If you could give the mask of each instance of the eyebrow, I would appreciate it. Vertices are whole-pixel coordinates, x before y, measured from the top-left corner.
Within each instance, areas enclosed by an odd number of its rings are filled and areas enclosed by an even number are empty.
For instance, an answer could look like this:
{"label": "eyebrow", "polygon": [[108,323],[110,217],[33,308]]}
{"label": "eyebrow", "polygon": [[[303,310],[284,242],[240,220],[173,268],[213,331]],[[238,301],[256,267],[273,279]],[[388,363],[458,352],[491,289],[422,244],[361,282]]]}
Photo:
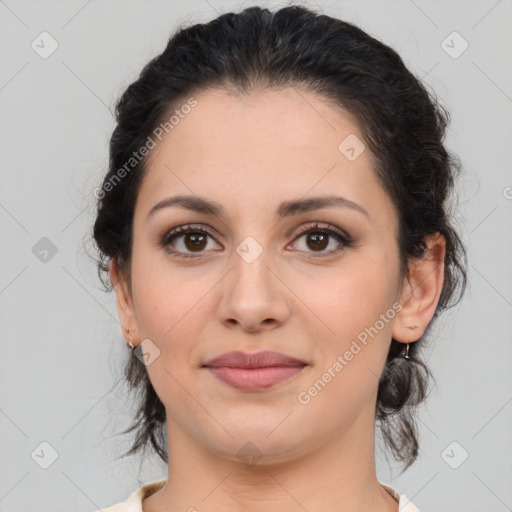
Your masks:
{"label": "eyebrow", "polygon": [[[329,196],[320,196],[307,199],[293,200],[282,202],[277,211],[276,216],[278,220],[300,213],[308,212],[327,207],[334,206],[349,208],[363,214],[369,219],[369,213],[360,205],[348,199],[341,196],[327,195]],[[226,220],[226,212],[220,204],[197,196],[183,195],[179,195],[170,197],[164,199],[153,206],[148,213],[147,218],[148,219],[161,209],[176,206],[181,207],[198,213],[215,216]]]}

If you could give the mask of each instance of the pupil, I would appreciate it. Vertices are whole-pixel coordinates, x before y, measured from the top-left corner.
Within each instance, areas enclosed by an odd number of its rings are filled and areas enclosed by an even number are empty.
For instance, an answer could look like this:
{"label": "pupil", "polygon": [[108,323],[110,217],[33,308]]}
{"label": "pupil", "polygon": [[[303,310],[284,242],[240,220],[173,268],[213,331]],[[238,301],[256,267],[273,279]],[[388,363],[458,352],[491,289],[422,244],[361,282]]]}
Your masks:
{"label": "pupil", "polygon": [[192,234],[187,236],[187,241],[189,241],[193,239],[192,243],[192,247],[190,247],[187,243],[187,248],[192,249],[190,248],[200,249],[204,248],[205,235],[201,234]]}
{"label": "pupil", "polygon": [[[327,243],[326,244],[327,239],[327,235],[321,234],[315,234],[311,235],[311,233],[308,237],[308,241],[313,240],[316,245],[316,248],[324,249],[326,247]],[[317,241],[324,242],[319,245],[318,245]]]}

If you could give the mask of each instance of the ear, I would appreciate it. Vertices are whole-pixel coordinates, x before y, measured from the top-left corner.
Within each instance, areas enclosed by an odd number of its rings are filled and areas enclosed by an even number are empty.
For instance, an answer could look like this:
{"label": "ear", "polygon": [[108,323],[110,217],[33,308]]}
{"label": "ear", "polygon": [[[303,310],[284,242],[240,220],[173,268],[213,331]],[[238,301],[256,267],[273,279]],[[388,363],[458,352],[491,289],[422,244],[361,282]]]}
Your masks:
{"label": "ear", "polygon": [[397,314],[392,330],[392,336],[396,341],[407,343],[416,341],[422,336],[434,314],[440,297],[444,280],[444,263],[446,248],[446,240],[439,232],[425,238],[428,248],[423,258],[412,259],[409,268],[409,275],[404,278],[399,299],[402,308]]}
{"label": "ear", "polygon": [[113,258],[110,263],[109,273],[111,281],[115,290],[118,314],[122,328],[122,332],[124,337],[127,342],[131,340],[135,346],[140,342],[139,330],[129,286],[121,272],[117,262]]}

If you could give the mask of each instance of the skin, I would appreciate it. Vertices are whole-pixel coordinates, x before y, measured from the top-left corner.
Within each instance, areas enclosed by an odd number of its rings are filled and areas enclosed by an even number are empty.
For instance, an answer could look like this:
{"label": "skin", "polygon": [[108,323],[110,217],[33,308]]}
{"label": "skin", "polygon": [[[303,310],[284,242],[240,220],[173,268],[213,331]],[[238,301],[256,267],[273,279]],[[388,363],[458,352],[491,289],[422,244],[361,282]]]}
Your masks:
{"label": "skin", "polygon": [[[400,275],[396,232],[399,221],[393,204],[372,171],[373,157],[368,148],[352,162],[337,147],[351,133],[364,140],[352,117],[311,93],[289,88],[237,96],[213,89],[196,95],[197,106],[168,133],[151,153],[151,163],[139,191],[134,215],[133,252],[129,280],[113,261],[111,269],[124,336],[137,345],[148,338],[161,352],[147,368],[151,382],[166,408],[170,458],[167,485],[143,501],[144,512],[172,512],[190,510],[263,512],[267,511],[398,511],[398,503],[378,483],[375,467],[374,435],[377,388],[392,338],[405,343],[419,339],[433,316],[442,289],[446,240],[441,235],[428,237],[430,257],[411,262],[409,279]],[[226,385],[201,366],[210,359],[231,350],[274,350],[307,362],[308,366],[292,378],[262,392],[244,392]],[[353,340],[397,303],[403,306],[317,395],[306,406],[297,400],[350,347]],[[275,213],[281,201],[333,194],[341,195],[365,208],[369,217],[349,208],[332,206],[275,221]],[[179,194],[195,195],[218,202],[227,212],[224,219],[174,206],[160,209],[148,219],[148,211],[161,200]],[[159,245],[168,230],[191,223],[209,228],[212,234],[197,251],[188,236],[178,235],[169,248],[197,256],[193,259],[176,258]],[[348,233],[355,242],[348,248],[330,235],[328,245],[319,247],[305,235],[295,236],[300,226],[312,226],[314,222],[332,225]],[[254,237],[263,252],[250,264],[235,251],[247,236]],[[236,455],[248,442],[255,444],[261,457],[251,466]],[[339,248],[340,253],[323,256]]]}

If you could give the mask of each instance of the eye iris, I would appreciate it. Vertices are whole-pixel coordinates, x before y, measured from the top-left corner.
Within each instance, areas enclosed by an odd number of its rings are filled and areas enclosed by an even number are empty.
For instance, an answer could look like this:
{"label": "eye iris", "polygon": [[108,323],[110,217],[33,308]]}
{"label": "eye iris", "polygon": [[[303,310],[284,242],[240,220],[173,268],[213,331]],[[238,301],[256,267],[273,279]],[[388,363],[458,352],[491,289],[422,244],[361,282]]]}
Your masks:
{"label": "eye iris", "polygon": [[[309,233],[307,236],[308,247],[311,240],[315,245],[309,248],[314,248],[322,250],[323,248],[324,250],[327,245],[327,241],[328,235],[317,233]],[[320,242],[320,245],[318,245],[318,242]]]}
{"label": "eye iris", "polygon": [[[204,249],[206,238],[205,234],[197,233],[195,234],[186,234],[185,237],[186,242],[185,243],[186,247],[190,250],[199,249],[199,250]],[[192,245],[190,247],[187,242],[192,239],[193,239]]]}

